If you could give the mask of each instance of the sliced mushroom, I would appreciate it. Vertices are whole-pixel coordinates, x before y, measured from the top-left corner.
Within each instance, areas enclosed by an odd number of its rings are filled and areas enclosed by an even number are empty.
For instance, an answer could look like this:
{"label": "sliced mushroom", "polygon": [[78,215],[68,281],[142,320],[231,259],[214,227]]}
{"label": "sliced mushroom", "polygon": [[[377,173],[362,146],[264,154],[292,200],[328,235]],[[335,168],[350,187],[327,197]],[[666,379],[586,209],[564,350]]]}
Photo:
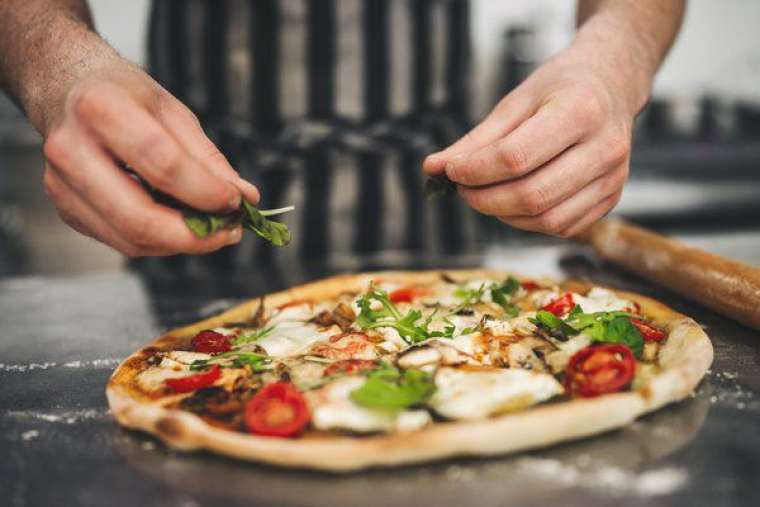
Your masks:
{"label": "sliced mushroom", "polygon": [[507,351],[507,360],[510,368],[519,368],[533,371],[542,372],[546,371],[546,366],[537,356],[534,352],[528,345],[521,341],[510,345]]}
{"label": "sliced mushroom", "polygon": [[400,354],[397,362],[399,367],[406,369],[413,368],[419,368],[423,366],[434,364],[439,364],[443,358],[442,353],[436,348],[430,345],[422,345],[408,349]]}

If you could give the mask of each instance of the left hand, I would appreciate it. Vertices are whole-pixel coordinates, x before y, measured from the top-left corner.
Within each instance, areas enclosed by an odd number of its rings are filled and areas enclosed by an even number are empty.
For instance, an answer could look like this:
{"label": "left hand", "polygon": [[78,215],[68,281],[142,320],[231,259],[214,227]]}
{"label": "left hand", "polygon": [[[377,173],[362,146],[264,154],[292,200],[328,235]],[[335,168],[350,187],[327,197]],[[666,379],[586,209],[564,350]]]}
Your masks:
{"label": "left hand", "polygon": [[628,175],[633,121],[642,103],[639,83],[627,82],[616,69],[602,63],[591,54],[571,47],[542,65],[518,87],[506,96],[480,124],[453,145],[426,158],[422,167],[430,175],[444,175],[457,184],[460,194],[472,208],[517,228],[565,237],[570,237],[583,230],[610,211],[618,202]]}

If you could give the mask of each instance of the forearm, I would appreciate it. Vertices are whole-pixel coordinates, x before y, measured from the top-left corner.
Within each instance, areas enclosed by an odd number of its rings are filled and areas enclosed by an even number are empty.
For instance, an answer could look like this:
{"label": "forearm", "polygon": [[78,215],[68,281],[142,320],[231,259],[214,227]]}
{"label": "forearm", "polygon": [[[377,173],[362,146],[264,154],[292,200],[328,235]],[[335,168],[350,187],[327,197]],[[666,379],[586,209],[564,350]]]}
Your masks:
{"label": "forearm", "polygon": [[598,67],[601,73],[607,73],[612,81],[627,90],[629,97],[629,107],[636,113],[647,103],[654,75],[671,46],[680,27],[685,8],[685,0],[579,0],[577,18],[579,28],[573,47],[593,56],[588,61]]}
{"label": "forearm", "polygon": [[85,0],[0,0],[0,82],[3,88],[25,112],[34,126],[44,135],[54,116],[59,113],[55,108],[64,102],[65,95],[73,82],[97,67],[117,59],[118,55],[109,45],[94,32],[90,12]]}

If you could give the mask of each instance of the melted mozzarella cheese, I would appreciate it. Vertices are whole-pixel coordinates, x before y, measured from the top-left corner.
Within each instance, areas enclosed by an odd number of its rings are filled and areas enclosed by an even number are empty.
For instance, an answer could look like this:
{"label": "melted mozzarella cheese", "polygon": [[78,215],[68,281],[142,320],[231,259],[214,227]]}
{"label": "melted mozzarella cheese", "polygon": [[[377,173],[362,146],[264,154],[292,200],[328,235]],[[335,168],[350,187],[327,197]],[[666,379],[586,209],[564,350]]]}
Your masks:
{"label": "melted mozzarella cheese", "polygon": [[565,369],[570,357],[580,350],[590,345],[591,341],[589,337],[583,334],[580,334],[564,342],[550,338],[553,344],[559,349],[545,356],[545,360],[553,372],[557,373]]}
{"label": "melted mozzarella cheese", "polygon": [[430,415],[423,410],[397,412],[367,409],[356,404],[350,398],[351,393],[362,386],[367,379],[361,377],[343,377],[316,391],[309,392],[308,396],[312,411],[312,425],[319,430],[347,430],[359,433],[397,431],[411,431],[421,428],[431,421]]}
{"label": "melted mozzarella cheese", "polygon": [[277,323],[270,333],[257,341],[256,344],[262,347],[270,357],[285,357],[294,356],[303,353],[312,345],[317,342],[325,341],[331,336],[340,332],[339,328],[333,327],[326,329],[321,329],[313,324],[309,324],[299,321],[286,321]]}
{"label": "melted mozzarella cheese", "polygon": [[191,365],[194,361],[211,359],[212,356],[209,354],[197,352],[185,351],[172,351],[167,354],[167,357],[169,359],[187,366]]}
{"label": "melted mozzarella cheese", "polygon": [[630,310],[635,305],[630,301],[617,297],[614,292],[606,289],[596,287],[591,289],[585,297],[575,293],[572,293],[574,303],[581,306],[582,310],[586,313],[606,312],[617,311],[623,311]]}
{"label": "melted mozzarella cheese", "polygon": [[520,369],[513,369],[486,371],[471,371],[449,368],[441,368],[437,373],[435,379],[437,390],[428,404],[440,415],[452,419],[480,419],[492,415],[521,409],[563,393],[563,388],[554,377],[548,374],[532,372]]}
{"label": "melted mozzarella cheese", "polygon": [[295,321],[304,322],[313,318],[316,314],[314,305],[307,303],[302,303],[304,304],[291,305],[275,311],[275,312],[267,321],[267,326],[277,325],[277,323]]}
{"label": "melted mozzarella cheese", "polygon": [[136,380],[139,387],[144,390],[150,392],[163,388],[167,379],[179,378],[191,375],[195,372],[183,369],[178,370],[154,366],[143,371],[137,375]]}

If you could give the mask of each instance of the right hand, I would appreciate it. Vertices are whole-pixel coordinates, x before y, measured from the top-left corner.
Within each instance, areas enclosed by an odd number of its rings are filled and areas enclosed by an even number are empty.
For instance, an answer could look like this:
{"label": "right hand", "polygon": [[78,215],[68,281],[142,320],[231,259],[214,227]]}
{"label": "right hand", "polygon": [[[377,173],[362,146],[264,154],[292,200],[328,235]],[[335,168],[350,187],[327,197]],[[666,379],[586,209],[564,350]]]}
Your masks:
{"label": "right hand", "polygon": [[197,238],[184,223],[181,212],[156,203],[141,185],[119,167],[127,164],[153,187],[196,209],[213,212],[237,210],[243,197],[255,205],[259,199],[258,189],[239,176],[212,142],[207,138],[194,114],[185,106],[140,69],[124,62],[116,68],[102,69],[71,86],[46,128],[44,150],[45,158],[44,187],[64,221],[78,231],[106,244],[130,257],[168,255],[180,253],[206,253],[240,241],[242,228],[226,229],[204,238]]}

